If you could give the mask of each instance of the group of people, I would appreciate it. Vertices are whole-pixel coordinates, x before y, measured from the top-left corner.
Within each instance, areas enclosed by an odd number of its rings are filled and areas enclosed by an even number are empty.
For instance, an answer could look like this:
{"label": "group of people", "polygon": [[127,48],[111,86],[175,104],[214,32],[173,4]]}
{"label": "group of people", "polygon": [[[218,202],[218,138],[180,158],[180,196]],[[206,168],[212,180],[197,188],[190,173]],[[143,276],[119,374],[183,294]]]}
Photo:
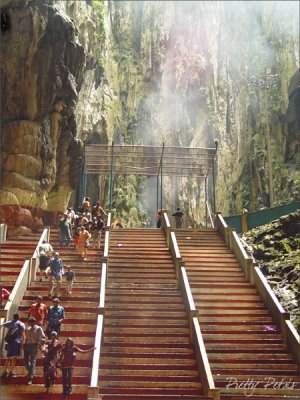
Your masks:
{"label": "group of people", "polygon": [[9,329],[4,339],[7,344],[7,356],[3,373],[2,378],[15,376],[16,361],[23,351],[23,355],[24,365],[27,372],[26,377],[28,386],[32,384],[35,373],[36,362],[39,352],[43,360],[43,371],[46,393],[54,383],[57,377],[57,369],[60,368],[62,372],[63,388],[63,393],[66,398],[72,391],[72,379],[76,352],[84,353],[94,351],[94,347],[85,350],[75,345],[71,338],[67,338],[64,346],[59,342],[60,327],[65,317],[64,307],[60,306],[58,297],[53,299],[53,305],[48,307],[42,302],[43,298],[39,295],[34,303],[30,306],[28,312],[28,327],[21,321],[18,313],[13,314],[13,319],[2,324],[1,326]]}
{"label": "group of people", "polygon": [[78,250],[83,260],[85,260],[87,256],[87,250],[88,246],[100,249],[101,235],[102,231],[105,227],[107,214],[105,210],[101,206],[99,201],[91,208],[89,197],[85,197],[77,213],[69,206],[60,218],[58,223],[59,229],[59,238],[60,246],[63,247],[65,243],[67,248],[73,239],[75,248]]}
{"label": "group of people", "polygon": [[[175,225],[176,229],[178,229],[182,228],[182,226],[183,218],[184,214],[180,207],[177,207],[175,212],[171,215],[173,216],[175,221]],[[167,211],[164,209],[159,209],[157,212],[157,228],[161,228],[162,224],[162,223],[161,219],[164,211]]]}
{"label": "group of people", "polygon": [[55,290],[54,296],[56,297],[60,295],[59,294],[62,284],[64,275],[66,279],[66,290],[68,294],[72,293],[73,284],[75,280],[75,273],[70,265],[66,266],[66,272],[64,269],[63,262],[60,256],[59,252],[54,251],[52,245],[48,243],[44,240],[42,244],[40,245],[38,250],[39,256],[40,282],[45,276],[47,279],[50,274],[48,293],[49,298],[52,298],[54,290]]}
{"label": "group of people", "polygon": [[[65,310],[59,303],[59,294],[63,281],[63,275],[66,279],[66,292],[71,294],[75,277],[75,273],[69,265],[64,268],[63,262],[58,251],[54,251],[51,244],[44,240],[38,249],[39,261],[39,280],[50,277],[49,281],[48,296],[54,303],[48,307],[44,304],[42,296],[37,296],[36,301],[28,308],[28,327],[21,321],[18,313],[13,314],[13,319],[2,324],[0,328],[7,328],[8,330],[4,339],[7,347],[7,357],[1,378],[14,377],[17,358],[23,353],[24,366],[27,372],[26,376],[27,384],[32,385],[35,374],[36,361],[39,354],[43,359],[43,373],[46,391],[55,383],[58,369],[61,369],[63,384],[63,394],[67,397],[72,391],[72,376],[77,352],[82,353],[94,351],[94,346],[86,350],[77,346],[71,338],[67,338],[64,345],[59,341],[60,329],[65,317]],[[101,232],[105,225],[104,219],[107,214],[98,202],[94,207],[90,207],[89,198],[85,198],[77,214],[69,207],[58,222],[59,230],[59,240],[61,248],[64,244],[68,247],[71,240],[74,240],[75,247],[80,253],[82,259],[86,259],[86,251],[90,240],[99,250],[100,246]],[[1,304],[11,295],[6,289],[1,288]]]}

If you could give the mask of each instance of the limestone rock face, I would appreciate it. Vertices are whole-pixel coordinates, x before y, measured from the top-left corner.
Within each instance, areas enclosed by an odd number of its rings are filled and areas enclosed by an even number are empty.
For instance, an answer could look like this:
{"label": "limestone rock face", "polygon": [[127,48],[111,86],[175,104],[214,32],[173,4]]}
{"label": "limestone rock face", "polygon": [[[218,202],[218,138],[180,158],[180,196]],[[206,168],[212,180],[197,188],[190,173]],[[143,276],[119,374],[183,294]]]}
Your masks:
{"label": "limestone rock face", "polygon": [[282,217],[278,220],[246,232],[243,237],[252,248],[253,254],[263,272],[266,276],[270,285],[279,299],[285,310],[291,313],[291,319],[298,331],[300,330],[300,311],[299,307],[300,301],[300,282],[299,278],[300,268],[300,210]]}
{"label": "limestone rock face", "polygon": [[291,162],[300,163],[300,153],[299,149],[300,137],[300,70],[299,68],[291,79],[290,84],[288,89],[289,99],[289,103],[287,111],[287,133],[285,149],[285,161]]}
{"label": "limestone rock face", "polygon": [[[74,173],[78,174],[82,163],[83,146],[76,136],[77,132],[76,121],[74,112],[78,95],[78,85],[85,60],[84,49],[77,40],[75,26],[71,19],[62,13],[52,5],[52,1],[44,1],[35,2],[7,2],[4,7],[10,21],[9,29],[2,33],[1,58],[1,99],[2,111],[1,144],[1,159],[2,179],[0,205],[19,205],[29,209],[48,211],[65,210],[72,190],[76,187],[77,181],[74,177]],[[20,225],[17,210],[14,217],[16,225]],[[32,226],[32,219],[26,221],[27,226]]]}
{"label": "limestone rock face", "polygon": [[[0,194],[0,204],[48,212],[52,218],[67,205],[73,191],[72,205],[81,201],[83,193],[82,163],[83,143],[153,144],[158,145],[214,147],[214,138],[220,139],[216,166],[217,210],[226,215],[238,213],[244,208],[253,210],[270,205],[269,165],[273,173],[274,206],[299,199],[300,186],[299,157],[299,76],[297,61],[299,57],[299,6],[297,2],[215,2],[153,1],[21,0],[3,0],[2,4],[10,21],[9,28],[2,33],[1,64],[2,139],[1,146],[2,190]],[[185,211],[187,225],[195,226],[203,222],[205,213],[204,194],[204,180],[164,177],[163,207],[171,210],[179,204]],[[132,205],[126,191],[128,178],[118,177],[113,195],[117,210],[127,222],[130,215],[137,215],[137,224],[143,224],[145,215],[153,215],[156,207],[156,184],[146,178],[137,179],[131,190],[136,192],[136,203]],[[108,186],[106,177],[90,176],[87,180],[87,195],[106,204]],[[261,86],[271,77],[277,77],[274,87]],[[211,180],[208,197],[212,198]]]}

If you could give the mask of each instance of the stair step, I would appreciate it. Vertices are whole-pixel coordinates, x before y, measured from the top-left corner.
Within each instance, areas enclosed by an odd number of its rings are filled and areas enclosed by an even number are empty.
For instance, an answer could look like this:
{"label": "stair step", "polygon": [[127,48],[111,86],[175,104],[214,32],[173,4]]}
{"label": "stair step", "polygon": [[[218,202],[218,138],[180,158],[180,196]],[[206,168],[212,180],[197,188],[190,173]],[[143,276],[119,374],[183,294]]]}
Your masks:
{"label": "stair step", "polygon": [[[39,396],[43,395],[43,397],[36,397],[40,400],[44,399],[45,391],[44,382],[43,378],[34,378],[33,385],[27,385],[24,378],[24,382],[16,385],[16,378],[8,378],[6,384],[2,381],[1,396],[3,391],[7,395],[13,395],[13,397],[10,397],[9,400],[17,400],[16,396],[20,395],[19,400],[23,399],[23,395],[30,394],[30,399],[33,393],[39,393]],[[86,399],[86,394],[88,390],[88,385],[89,381],[84,384],[76,384],[73,377],[74,384],[72,384],[72,400],[75,393],[76,394],[85,394],[85,397],[80,397]],[[61,395],[62,391],[62,384],[61,377],[57,384],[51,387],[51,394],[55,394],[57,400],[57,394]],[[34,383],[36,379],[39,383]],[[4,400],[2,396],[0,400]],[[48,399],[48,393],[47,396]]]}
{"label": "stair step", "polygon": [[[101,395],[109,394],[128,395],[138,395],[142,394],[144,396],[145,394],[158,396],[173,395],[177,395],[178,397],[178,392],[179,388],[170,388],[172,389],[166,388],[136,388],[102,388],[98,390]],[[200,396],[200,389],[196,389],[180,388],[180,391],[182,398],[186,399],[186,396],[196,395]]]}
{"label": "stair step", "polygon": [[107,395],[103,394],[105,395],[102,395],[102,400],[156,400],[174,400],[178,399],[185,400],[214,400],[212,399],[214,398],[200,395],[184,395],[184,397],[181,396],[183,395],[177,394],[168,395],[164,394],[160,395],[158,394],[154,395],[136,394],[132,394],[128,395],[124,394],[118,395],[119,394],[113,395],[114,394]]}

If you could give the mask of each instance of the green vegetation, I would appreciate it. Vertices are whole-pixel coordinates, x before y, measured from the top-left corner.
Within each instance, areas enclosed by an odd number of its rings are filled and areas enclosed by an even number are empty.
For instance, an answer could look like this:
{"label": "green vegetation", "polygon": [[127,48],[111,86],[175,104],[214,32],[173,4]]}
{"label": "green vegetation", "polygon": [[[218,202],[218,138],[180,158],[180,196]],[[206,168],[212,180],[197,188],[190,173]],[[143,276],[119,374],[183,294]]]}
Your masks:
{"label": "green vegetation", "polygon": [[105,18],[107,11],[106,7],[103,1],[99,0],[93,0],[91,4],[91,6],[98,18],[99,26],[99,30],[96,32],[94,32],[94,37],[96,41],[98,46],[97,50],[97,55],[95,54],[90,53],[91,56],[95,56],[98,58],[98,62],[101,76],[103,75],[105,68],[104,64],[105,64],[103,53],[105,45],[106,39]]}
{"label": "green vegetation", "polygon": [[300,315],[298,303],[300,292],[300,283],[299,279],[300,267],[300,233],[299,229],[300,217],[300,211],[290,214],[270,223],[251,230],[244,234],[243,238],[253,247],[253,254],[263,272],[266,276],[269,283],[285,309],[291,313],[291,320],[296,328],[300,329]]}

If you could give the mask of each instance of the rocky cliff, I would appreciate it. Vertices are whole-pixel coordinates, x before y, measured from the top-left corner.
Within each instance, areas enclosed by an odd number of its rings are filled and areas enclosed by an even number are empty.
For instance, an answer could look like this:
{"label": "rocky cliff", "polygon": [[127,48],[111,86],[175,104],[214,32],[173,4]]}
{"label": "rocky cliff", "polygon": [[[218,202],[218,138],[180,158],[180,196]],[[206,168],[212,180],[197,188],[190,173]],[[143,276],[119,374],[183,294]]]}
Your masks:
{"label": "rocky cliff", "polygon": [[[1,204],[2,218],[10,225],[14,223],[30,226],[29,213],[23,210],[23,206],[32,211],[32,217],[41,217],[46,211],[52,213],[63,210],[70,196],[72,190],[76,188],[78,177],[80,173],[83,150],[83,143],[77,136],[75,109],[82,72],[85,61],[84,47],[79,43],[74,22],[53,6],[52,2],[28,1],[7,2],[1,12],[6,16],[9,23],[2,30],[1,63],[1,99],[2,111],[1,144]],[[42,221],[34,221],[35,225]]]}
{"label": "rocky cliff", "polygon": [[300,332],[300,211],[290,214],[268,224],[251,230],[244,234],[243,238],[250,246],[251,252],[259,266],[267,277],[269,283],[286,311],[291,312],[291,320],[294,324],[298,332]]}
{"label": "rocky cliff", "polygon": [[[299,56],[299,4],[295,2],[191,2],[67,0],[4,0],[2,9],[1,84],[2,122],[1,152],[2,186],[0,201],[3,219],[13,225],[41,223],[40,216],[47,223],[70,202],[77,204],[82,196],[82,159],[84,143],[99,143],[162,144],[181,146],[214,146],[214,137],[219,139],[217,165],[217,209],[226,214],[240,212],[242,208],[255,209],[299,199],[300,186],[299,159],[299,103],[300,93],[297,63]],[[147,223],[156,206],[149,201],[153,182],[145,178],[117,177],[115,181],[114,206],[130,225]],[[185,209],[187,225],[196,225],[204,221],[204,184],[197,180],[171,179],[166,177],[164,183],[164,205],[171,210],[178,205]],[[99,197],[104,205],[107,197],[107,182],[105,177],[88,177],[87,190],[94,203]]]}

